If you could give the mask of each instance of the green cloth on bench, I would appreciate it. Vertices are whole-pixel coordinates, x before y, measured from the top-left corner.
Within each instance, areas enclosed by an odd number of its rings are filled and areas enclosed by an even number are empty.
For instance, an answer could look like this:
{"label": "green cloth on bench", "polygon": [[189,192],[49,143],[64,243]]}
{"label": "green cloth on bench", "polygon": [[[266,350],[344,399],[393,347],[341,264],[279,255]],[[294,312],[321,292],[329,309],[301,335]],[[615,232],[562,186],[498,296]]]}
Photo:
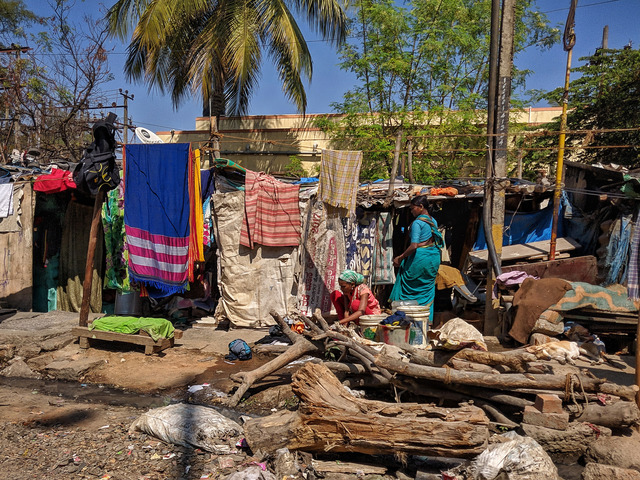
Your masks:
{"label": "green cloth on bench", "polygon": [[162,338],[173,338],[174,334],[174,328],[171,322],[163,318],[141,317],[119,316],[106,316],[95,320],[89,326],[90,330],[97,329],[95,330],[108,331],[129,334],[136,334],[141,330],[149,334],[155,342]]}

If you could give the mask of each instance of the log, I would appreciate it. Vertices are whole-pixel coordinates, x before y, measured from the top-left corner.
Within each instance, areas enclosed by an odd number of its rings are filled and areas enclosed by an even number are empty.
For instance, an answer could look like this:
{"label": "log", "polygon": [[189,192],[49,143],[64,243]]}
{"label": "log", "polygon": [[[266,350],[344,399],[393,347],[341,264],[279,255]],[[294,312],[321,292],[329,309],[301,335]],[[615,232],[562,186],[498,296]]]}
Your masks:
{"label": "log", "polygon": [[518,351],[498,353],[480,351],[467,348],[454,352],[450,351],[434,350],[427,351],[411,346],[407,346],[402,348],[410,354],[410,359],[412,363],[427,366],[435,366],[440,367],[446,365],[453,367],[451,368],[470,370],[463,361],[490,366],[504,366],[516,372],[524,372],[528,370],[528,363],[536,360],[536,356],[524,351]]}
{"label": "log", "polygon": [[383,355],[377,355],[374,360],[377,366],[403,375],[431,380],[446,383],[452,383],[484,388],[491,388],[499,390],[510,390],[517,388],[564,390],[568,386],[572,386],[575,392],[583,390],[590,393],[600,392],[615,395],[628,400],[634,399],[639,386],[624,386],[610,383],[603,379],[594,379],[575,374],[569,375],[569,377],[549,374],[523,374],[515,373],[509,374],[489,375],[480,373],[459,371],[449,368],[431,367],[402,362]]}
{"label": "log", "polygon": [[271,311],[272,316],[281,327],[283,331],[294,343],[283,353],[277,357],[258,368],[248,372],[240,372],[229,377],[233,380],[241,384],[232,397],[226,402],[228,406],[233,407],[237,406],[248,389],[256,382],[280,369],[292,362],[310,353],[319,351],[319,347],[305,338],[292,332],[286,322],[275,312]]}
{"label": "log", "polygon": [[[613,428],[630,427],[638,424],[640,419],[640,413],[635,402],[629,402],[622,401],[604,405],[592,403],[585,405],[582,411],[574,420],[580,422],[584,422]],[[575,410],[570,406],[569,410]]]}
{"label": "log", "polygon": [[351,462],[347,462],[323,461],[314,459],[312,462],[312,466],[314,471],[324,474],[346,473],[356,475],[385,475],[389,469],[383,466],[359,463]]}
{"label": "log", "polygon": [[398,453],[465,458],[473,457],[484,450],[488,442],[489,420],[480,408],[470,405],[463,405],[458,408],[442,408],[426,404],[407,403],[397,404],[356,398],[345,389],[327,367],[321,364],[308,363],[295,373],[292,386],[295,394],[301,399],[298,412],[281,412],[265,417],[248,420],[245,424],[245,437],[253,451],[271,452],[284,446],[292,450],[300,450],[312,452],[358,452],[368,454],[381,454]]}
{"label": "log", "polygon": [[515,372],[522,373],[528,371],[528,363],[537,360],[535,356],[524,351],[517,353],[513,352],[508,354],[504,353],[486,352],[465,348],[456,353],[454,359],[466,360],[472,362],[492,366],[504,366]]}
{"label": "log", "polygon": [[251,348],[255,354],[278,355],[284,353],[291,345],[256,345]]}
{"label": "log", "polygon": [[468,396],[475,397],[497,403],[511,406],[523,409],[527,406],[534,406],[534,401],[525,399],[517,396],[494,391],[495,390],[471,388],[459,385],[448,385],[448,388],[454,391]]}

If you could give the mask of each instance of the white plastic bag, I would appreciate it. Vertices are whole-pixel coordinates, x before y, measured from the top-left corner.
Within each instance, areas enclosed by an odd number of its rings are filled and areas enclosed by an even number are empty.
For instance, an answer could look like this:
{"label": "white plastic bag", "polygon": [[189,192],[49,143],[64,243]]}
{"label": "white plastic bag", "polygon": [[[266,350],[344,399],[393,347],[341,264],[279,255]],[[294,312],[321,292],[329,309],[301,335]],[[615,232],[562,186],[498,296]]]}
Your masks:
{"label": "white plastic bag", "polygon": [[276,480],[275,476],[267,470],[262,470],[261,466],[252,466],[240,472],[236,472],[227,477],[226,480]]}
{"label": "white plastic bag", "polygon": [[429,343],[433,348],[437,348],[449,350],[458,350],[469,347],[487,352],[487,347],[482,334],[476,328],[460,318],[456,317],[446,322],[441,328],[427,331],[427,335],[429,339]]}
{"label": "white plastic bag", "polygon": [[141,431],[158,438],[165,442],[185,446],[194,446],[209,452],[219,454],[230,453],[229,445],[235,445],[236,440],[243,434],[242,426],[219,413],[215,409],[202,406],[186,404],[175,404],[150,410],[139,417],[130,427],[130,431]]}
{"label": "white plastic bag", "polygon": [[506,473],[508,480],[559,480],[557,469],[549,456],[534,439],[518,435],[513,432],[509,432],[502,436],[510,439],[505,442],[492,444],[472,462],[473,480],[493,480],[502,472]]}

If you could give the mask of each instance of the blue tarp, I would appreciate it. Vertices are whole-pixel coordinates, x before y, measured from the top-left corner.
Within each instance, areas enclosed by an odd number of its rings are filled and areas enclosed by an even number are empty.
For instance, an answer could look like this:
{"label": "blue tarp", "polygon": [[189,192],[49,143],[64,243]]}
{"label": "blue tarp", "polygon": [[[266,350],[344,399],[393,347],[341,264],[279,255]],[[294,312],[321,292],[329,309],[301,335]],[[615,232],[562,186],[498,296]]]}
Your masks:
{"label": "blue tarp", "polygon": [[[551,236],[553,211],[553,204],[551,204],[538,212],[528,213],[505,213],[503,242],[503,246],[529,243],[542,240],[550,240]],[[481,250],[487,248],[484,233],[483,223],[481,221],[476,242],[472,250]],[[564,207],[563,209],[562,201],[559,210],[559,221],[557,234],[558,238],[564,236],[562,221]]]}

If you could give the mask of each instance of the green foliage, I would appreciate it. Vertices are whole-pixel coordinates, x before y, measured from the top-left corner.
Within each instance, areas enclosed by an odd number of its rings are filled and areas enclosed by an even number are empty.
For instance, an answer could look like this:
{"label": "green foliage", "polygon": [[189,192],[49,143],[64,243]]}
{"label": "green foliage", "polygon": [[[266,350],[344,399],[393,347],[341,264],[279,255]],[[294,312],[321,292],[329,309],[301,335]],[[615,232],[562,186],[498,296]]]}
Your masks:
{"label": "green foliage", "polygon": [[7,47],[11,44],[16,42],[20,43],[20,39],[25,38],[25,33],[24,29],[36,22],[42,20],[26,7],[25,3],[21,0],[0,0],[0,40],[2,43],[1,47]]}
{"label": "green foliage", "polygon": [[302,159],[295,155],[289,157],[290,162],[284,169],[285,173],[292,176],[302,177],[306,177],[306,172],[302,164]]}
{"label": "green foliage", "polygon": [[229,114],[241,114],[247,111],[251,94],[258,85],[260,70],[264,55],[273,61],[286,95],[301,111],[305,111],[307,100],[302,79],[310,79],[312,70],[311,54],[290,7],[294,8],[325,39],[338,44],[344,39],[346,19],[341,3],[336,0],[310,0],[300,3],[269,0],[261,2],[198,0],[169,0],[143,1],[118,0],[108,12],[111,34],[127,40],[131,37],[125,69],[130,78],[143,82],[164,92],[170,92],[175,106],[198,91],[204,100],[213,99],[213,114],[220,115],[226,109]]}
{"label": "green foliage", "polygon": [[[571,72],[576,79],[570,82],[568,104],[566,145],[565,158],[589,164],[600,162],[604,164],[614,163],[633,168],[640,168],[640,158],[638,148],[640,144],[640,75],[640,50],[631,48],[618,50],[601,50],[592,56],[581,58],[582,65]],[[519,145],[526,153],[523,160],[526,170],[532,174],[541,166],[557,164],[557,149],[561,120],[556,120],[520,139]],[[553,104],[559,104],[562,99],[563,89],[557,89],[541,97]]]}
{"label": "green foliage", "polygon": [[[350,42],[341,49],[342,68],[354,74],[360,83],[345,95],[342,102],[331,106],[346,117],[337,124],[327,119],[318,120],[317,125],[331,135],[335,148],[363,149],[364,158],[361,176],[365,179],[389,176],[394,156],[395,143],[398,132],[402,134],[402,151],[409,136],[414,139],[414,173],[417,181],[429,181],[455,175],[481,154],[483,142],[477,135],[482,132],[476,125],[486,122],[479,110],[486,108],[491,0],[416,0],[403,6],[391,0],[362,0],[350,25]],[[544,15],[536,11],[534,0],[517,1],[516,53],[533,44],[545,49],[559,39],[559,30],[550,27]],[[523,85],[528,72],[514,69],[513,86]]]}

